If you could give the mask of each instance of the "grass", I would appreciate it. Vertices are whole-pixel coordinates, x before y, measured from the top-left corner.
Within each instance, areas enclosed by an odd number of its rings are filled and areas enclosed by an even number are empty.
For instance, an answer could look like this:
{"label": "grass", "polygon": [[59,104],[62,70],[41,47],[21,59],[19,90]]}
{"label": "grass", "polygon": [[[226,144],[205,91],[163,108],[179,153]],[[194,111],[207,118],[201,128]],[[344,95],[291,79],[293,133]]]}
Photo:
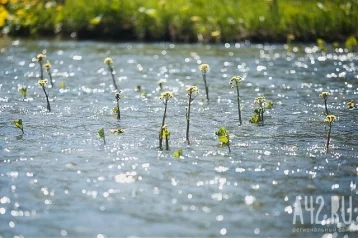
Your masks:
{"label": "grass", "polygon": [[190,42],[229,42],[247,39],[251,40],[285,42],[288,34],[293,34],[298,41],[314,41],[318,38],[322,38],[328,41],[342,41],[351,35],[358,37],[357,25],[358,5],[357,0],[322,0],[318,1],[294,0],[177,0],[94,0],[90,1],[78,0],[55,1],[32,0],[17,1],[13,0],[3,0],[4,4],[0,8],[0,27],[4,32],[14,36],[52,36],[56,35],[69,36],[72,32],[76,32],[78,38],[154,41],[162,40]]}

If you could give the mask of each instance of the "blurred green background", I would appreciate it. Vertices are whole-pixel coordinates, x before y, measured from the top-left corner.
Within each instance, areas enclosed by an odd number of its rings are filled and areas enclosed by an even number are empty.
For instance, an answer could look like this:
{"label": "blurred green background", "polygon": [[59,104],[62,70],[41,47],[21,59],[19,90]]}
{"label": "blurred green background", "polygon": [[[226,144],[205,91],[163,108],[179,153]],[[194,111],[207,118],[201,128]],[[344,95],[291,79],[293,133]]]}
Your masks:
{"label": "blurred green background", "polygon": [[343,41],[350,36],[358,37],[358,0],[215,0],[74,0],[59,0],[55,1],[37,0],[0,0],[0,28],[3,35],[30,37],[50,37],[55,36],[66,37],[75,36],[79,39],[93,39],[131,41],[135,40],[144,41],[210,42],[228,42],[244,40],[249,40],[261,42],[284,42],[292,40],[305,42],[316,41],[317,37],[329,41]]}

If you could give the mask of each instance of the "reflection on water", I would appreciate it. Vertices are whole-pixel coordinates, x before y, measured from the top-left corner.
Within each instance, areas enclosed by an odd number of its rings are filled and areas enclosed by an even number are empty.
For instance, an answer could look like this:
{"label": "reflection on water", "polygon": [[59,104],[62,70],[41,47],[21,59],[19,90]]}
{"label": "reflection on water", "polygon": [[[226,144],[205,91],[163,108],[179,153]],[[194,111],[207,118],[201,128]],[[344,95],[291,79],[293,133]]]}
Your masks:
{"label": "reflection on water", "polygon": [[[322,53],[314,45],[300,45],[295,48],[293,53],[288,53],[283,45],[256,45],[245,43],[214,45],[103,43],[98,42],[5,40],[1,41],[0,102],[0,218],[0,237],[115,237],[138,236],[263,237],[314,236],[335,237],[339,229],[350,237],[357,231],[358,202],[357,195],[358,152],[357,110],[347,110],[346,102],[358,98],[357,54],[340,49]],[[55,87],[49,89],[52,113],[46,113],[46,101],[37,83],[39,77],[39,65],[32,59],[40,52],[45,53],[52,64],[52,71]],[[174,91],[174,100],[169,101],[166,123],[171,130],[170,151],[157,151],[157,138],[164,108],[159,98],[159,79],[163,82],[163,90]],[[328,100],[329,110],[339,119],[332,127],[331,153],[323,154],[327,130],[324,124],[324,104],[319,95],[323,90],[331,93]],[[261,95],[274,103],[274,108],[265,111],[265,127],[248,124],[254,108],[253,99]],[[187,100],[185,89],[187,85],[197,85],[201,93],[191,106],[190,146],[185,145],[185,108]],[[121,95],[121,120],[117,121],[112,111],[116,104],[111,77],[103,61],[104,57],[111,57]],[[244,78],[240,88],[243,126],[238,126],[236,95],[229,85],[229,79],[237,74]],[[225,126],[230,134],[232,154],[228,154],[227,148],[218,145],[215,133],[220,126]],[[341,212],[338,220],[331,217],[332,206],[347,207],[352,198],[352,220],[344,222]],[[211,66],[207,74],[211,103],[205,103],[205,91],[199,67],[204,62]],[[21,136],[11,121],[22,118],[26,135]],[[99,128],[105,128],[106,145],[96,136]],[[23,100],[17,89],[27,85],[27,100]],[[172,158],[172,152],[183,147],[183,158]],[[308,233],[298,229],[305,228],[327,229]],[[116,128],[122,128],[125,132],[117,135],[109,132]],[[301,205],[304,224],[295,221],[301,221],[298,206]],[[313,214],[319,222],[311,221],[311,208],[315,208]],[[139,84],[141,91],[135,91]],[[344,217],[349,220],[349,213]]]}

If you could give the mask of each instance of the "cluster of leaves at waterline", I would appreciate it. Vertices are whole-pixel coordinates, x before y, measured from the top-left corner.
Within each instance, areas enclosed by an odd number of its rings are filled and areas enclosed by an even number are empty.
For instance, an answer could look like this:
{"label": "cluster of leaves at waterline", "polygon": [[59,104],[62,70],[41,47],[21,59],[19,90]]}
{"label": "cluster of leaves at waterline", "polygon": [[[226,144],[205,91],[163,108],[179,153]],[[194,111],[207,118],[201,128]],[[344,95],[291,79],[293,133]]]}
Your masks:
{"label": "cluster of leaves at waterline", "polygon": [[[164,105],[164,110],[161,127],[160,126],[159,139],[159,149],[162,150],[163,148],[163,139],[165,137],[167,143],[167,139],[169,139],[170,131],[168,137],[164,132],[165,128],[166,129],[165,125],[165,121],[167,114],[167,107],[169,99],[171,99],[173,96],[172,92],[166,91],[168,92],[162,92],[160,96],[160,98],[162,101]],[[167,146],[166,149],[169,150],[169,146]],[[164,134],[164,137],[163,136]]]}
{"label": "cluster of leaves at waterline", "polygon": [[264,125],[264,115],[265,109],[272,108],[273,106],[272,102],[266,102],[266,101],[265,97],[262,96],[260,97],[255,98],[254,103],[254,104],[258,104],[259,107],[254,109],[254,114],[249,121],[250,123],[254,123],[262,125]]}
{"label": "cluster of leaves at waterline", "polygon": [[220,127],[218,131],[215,134],[217,135],[218,139],[222,146],[227,146],[229,151],[229,153],[231,153],[230,144],[229,134],[228,133],[225,127]]}
{"label": "cluster of leaves at waterline", "polygon": [[186,140],[188,144],[190,144],[189,135],[190,120],[191,104],[192,102],[199,93],[199,91],[197,87],[195,86],[188,86],[186,90],[188,98],[188,105],[186,108],[186,119],[187,123],[186,128]]}

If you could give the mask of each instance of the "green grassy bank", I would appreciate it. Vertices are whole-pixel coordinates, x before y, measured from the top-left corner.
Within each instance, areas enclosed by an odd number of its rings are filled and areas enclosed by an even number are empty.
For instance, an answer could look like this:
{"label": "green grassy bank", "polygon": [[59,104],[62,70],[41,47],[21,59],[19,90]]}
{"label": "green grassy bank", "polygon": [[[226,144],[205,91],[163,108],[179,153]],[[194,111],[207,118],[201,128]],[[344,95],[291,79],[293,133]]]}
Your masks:
{"label": "green grassy bank", "polygon": [[77,37],[81,39],[133,40],[150,41],[217,42],[229,42],[243,40],[285,42],[288,35],[294,36],[296,41],[314,41],[318,38],[322,38],[328,41],[343,41],[349,36],[358,36],[358,0],[212,0],[72,0],[59,0],[55,1],[35,0],[0,0],[0,24],[3,34],[14,36],[62,36],[67,37],[75,31]]}

